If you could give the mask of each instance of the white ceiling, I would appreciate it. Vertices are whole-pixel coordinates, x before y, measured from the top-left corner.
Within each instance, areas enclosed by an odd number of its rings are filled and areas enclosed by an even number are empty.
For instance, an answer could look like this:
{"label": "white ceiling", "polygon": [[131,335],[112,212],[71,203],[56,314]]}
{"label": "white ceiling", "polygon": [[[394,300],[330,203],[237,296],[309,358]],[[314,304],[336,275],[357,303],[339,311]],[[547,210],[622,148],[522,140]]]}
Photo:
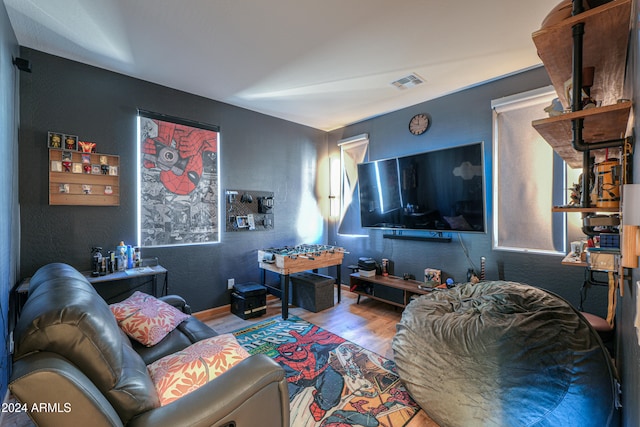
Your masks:
{"label": "white ceiling", "polygon": [[[332,130],[355,122],[426,101],[539,64],[531,35],[559,0],[464,0],[460,1],[442,0],[3,0],[20,45],[323,130]],[[389,83],[411,73],[418,73],[427,83],[400,91]],[[34,64],[33,72],[44,72]]]}

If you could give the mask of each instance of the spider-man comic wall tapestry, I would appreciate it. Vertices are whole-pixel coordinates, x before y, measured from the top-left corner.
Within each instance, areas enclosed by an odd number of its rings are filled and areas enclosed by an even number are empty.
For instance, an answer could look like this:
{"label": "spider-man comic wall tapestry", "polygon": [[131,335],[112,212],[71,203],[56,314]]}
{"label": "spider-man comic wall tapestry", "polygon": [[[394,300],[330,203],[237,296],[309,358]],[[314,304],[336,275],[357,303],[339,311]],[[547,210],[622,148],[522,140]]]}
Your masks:
{"label": "spider-man comic wall tapestry", "polygon": [[139,179],[140,184],[139,217],[140,243],[143,247],[211,243],[219,241],[219,131],[218,127],[139,110],[139,148],[140,152]]}

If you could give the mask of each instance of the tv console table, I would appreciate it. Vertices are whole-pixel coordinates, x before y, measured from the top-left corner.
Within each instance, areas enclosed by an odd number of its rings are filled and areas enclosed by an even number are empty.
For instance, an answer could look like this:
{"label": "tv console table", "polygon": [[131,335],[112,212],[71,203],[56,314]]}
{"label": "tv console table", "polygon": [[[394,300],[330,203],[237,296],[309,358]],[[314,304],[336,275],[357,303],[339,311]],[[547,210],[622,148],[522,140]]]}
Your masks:
{"label": "tv console table", "polygon": [[361,302],[359,297],[364,296],[397,306],[404,307],[410,302],[413,295],[420,295],[432,292],[432,290],[418,288],[425,283],[414,280],[406,280],[400,277],[394,276],[385,276],[377,275],[369,277],[361,276],[359,272],[350,274],[350,290],[358,295],[357,303]]}

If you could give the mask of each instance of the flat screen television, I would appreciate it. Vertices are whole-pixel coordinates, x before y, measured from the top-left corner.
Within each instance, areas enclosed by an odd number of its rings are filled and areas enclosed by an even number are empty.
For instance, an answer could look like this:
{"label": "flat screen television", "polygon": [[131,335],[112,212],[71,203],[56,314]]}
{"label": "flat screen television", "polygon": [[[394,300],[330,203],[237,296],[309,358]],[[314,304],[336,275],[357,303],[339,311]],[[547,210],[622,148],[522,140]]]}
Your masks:
{"label": "flat screen television", "polygon": [[359,193],[361,226],[369,228],[374,228],[433,231],[438,232],[486,232],[486,217],[483,142],[409,155],[358,164]]}

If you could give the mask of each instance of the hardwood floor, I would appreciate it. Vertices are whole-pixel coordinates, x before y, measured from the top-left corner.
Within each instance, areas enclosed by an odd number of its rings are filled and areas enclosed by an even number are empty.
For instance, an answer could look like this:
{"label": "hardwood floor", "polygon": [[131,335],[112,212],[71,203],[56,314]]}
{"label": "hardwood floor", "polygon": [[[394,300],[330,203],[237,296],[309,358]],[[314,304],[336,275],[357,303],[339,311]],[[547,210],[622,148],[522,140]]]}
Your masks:
{"label": "hardwood floor", "polygon": [[[357,296],[343,287],[341,303],[318,313],[313,313],[297,307],[289,306],[289,316],[296,316],[381,355],[393,361],[392,341],[396,326],[401,317],[401,309],[385,303],[362,297],[360,303],[356,304]],[[201,315],[196,316],[219,333],[227,333],[281,314],[281,305],[279,299],[269,298],[267,304],[267,315],[252,319],[244,320],[224,309],[216,310],[215,313],[205,318]],[[15,427],[33,427],[34,425],[25,414],[3,414],[4,418],[0,416],[0,425]],[[410,422],[406,427],[439,427],[436,423],[427,416],[424,411],[420,411]]]}
{"label": "hardwood floor", "polygon": [[[401,317],[401,309],[365,297],[361,298],[360,304],[356,304],[357,296],[347,290],[342,289],[342,302],[331,308],[315,313],[293,306],[289,306],[289,316],[297,316],[372,351],[392,360],[393,356],[391,341],[395,333],[395,328]],[[252,324],[258,323],[270,317],[281,315],[281,300],[274,298],[269,298],[267,302],[267,314],[260,317],[244,320],[229,312],[201,320],[220,333],[230,332]]]}
{"label": "hardwood floor", "polygon": [[[400,308],[374,300],[363,297],[358,305],[356,295],[343,288],[342,293],[342,301],[331,308],[315,313],[293,306],[289,306],[289,316],[296,316],[381,355],[393,361],[392,340],[396,330],[396,324],[400,321],[402,312]],[[244,320],[231,313],[220,313],[209,318],[201,320],[220,333],[227,333],[262,321],[273,316],[279,316],[281,312],[281,300],[273,298],[267,300],[267,313],[261,317]],[[422,409],[410,422],[406,427],[439,427]]]}

